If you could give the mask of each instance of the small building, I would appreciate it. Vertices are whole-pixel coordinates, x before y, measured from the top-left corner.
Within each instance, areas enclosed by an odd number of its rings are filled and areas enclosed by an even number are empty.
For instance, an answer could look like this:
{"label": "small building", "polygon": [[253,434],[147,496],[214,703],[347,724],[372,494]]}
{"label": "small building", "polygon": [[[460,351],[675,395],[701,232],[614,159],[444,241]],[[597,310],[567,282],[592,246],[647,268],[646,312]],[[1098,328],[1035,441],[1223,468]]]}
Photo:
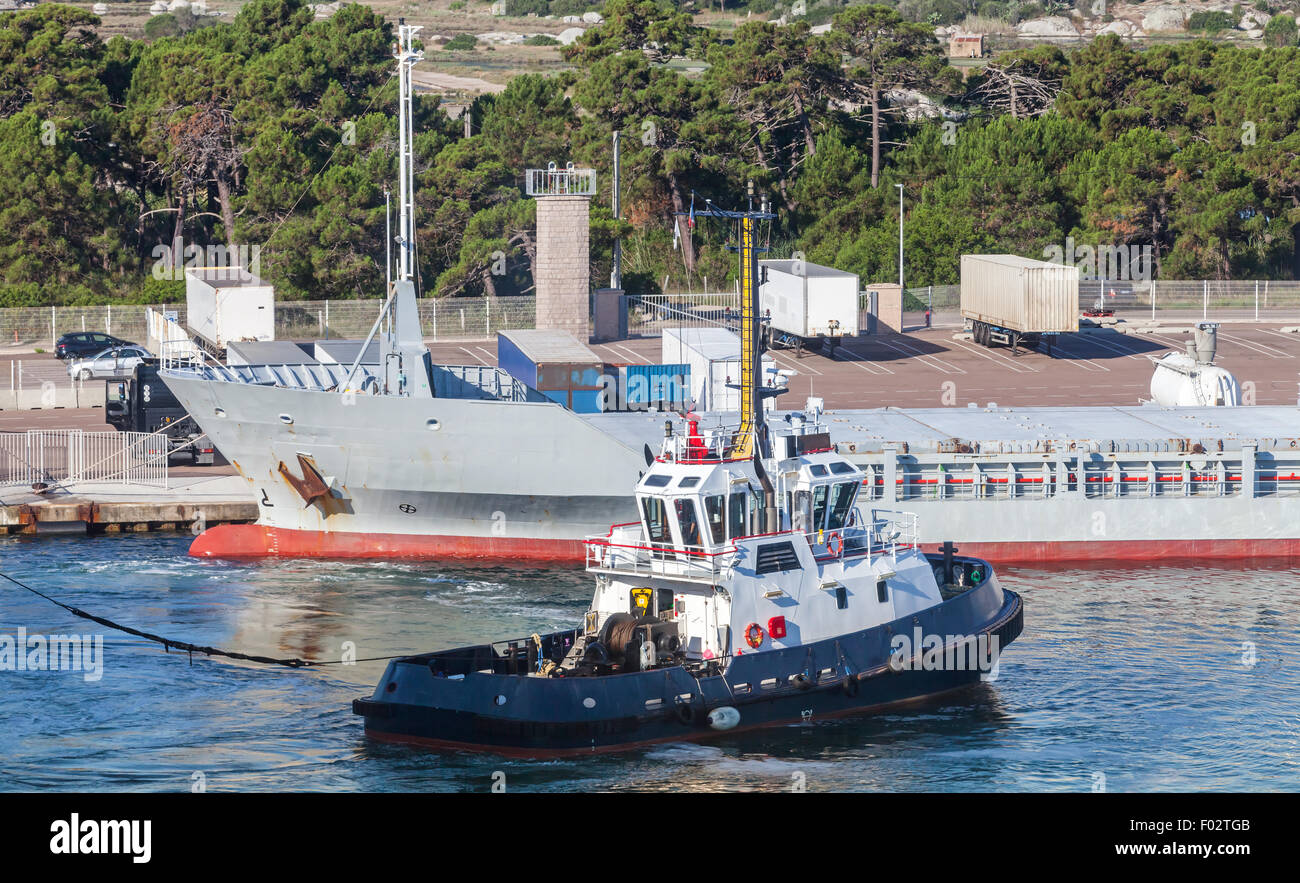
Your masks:
{"label": "small building", "polygon": [[983,54],[983,34],[954,34],[949,39],[949,57],[958,58],[980,58]]}

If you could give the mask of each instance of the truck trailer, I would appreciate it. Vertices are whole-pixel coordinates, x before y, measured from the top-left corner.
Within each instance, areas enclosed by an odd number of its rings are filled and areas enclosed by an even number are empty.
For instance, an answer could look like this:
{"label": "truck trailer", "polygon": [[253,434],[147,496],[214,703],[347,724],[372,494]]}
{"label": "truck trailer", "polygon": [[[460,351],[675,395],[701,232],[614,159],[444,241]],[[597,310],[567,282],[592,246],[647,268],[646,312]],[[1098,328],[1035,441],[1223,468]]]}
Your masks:
{"label": "truck trailer", "polygon": [[858,275],[801,260],[764,260],[759,262],[760,308],[766,325],[765,334],[769,345],[792,347],[802,353],[803,348],[826,344],[832,353],[842,337],[859,334],[859,296]]}
{"label": "truck trailer", "polygon": [[1079,268],[1011,255],[961,255],[961,309],[964,319],[970,322],[974,341],[986,347],[1005,345],[1018,352],[1019,346],[1037,347],[1045,341],[1049,352],[1053,337],[1058,334],[1077,331],[1079,324]]}

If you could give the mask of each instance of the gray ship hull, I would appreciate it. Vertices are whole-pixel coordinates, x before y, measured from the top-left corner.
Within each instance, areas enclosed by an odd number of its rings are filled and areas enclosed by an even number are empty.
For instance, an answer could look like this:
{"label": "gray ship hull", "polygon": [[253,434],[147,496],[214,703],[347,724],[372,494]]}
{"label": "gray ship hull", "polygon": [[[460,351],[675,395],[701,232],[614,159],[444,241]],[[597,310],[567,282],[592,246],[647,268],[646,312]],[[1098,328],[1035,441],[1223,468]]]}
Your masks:
{"label": "gray ship hull", "polygon": [[[217,382],[172,375],[166,381],[250,487],[261,508],[257,525],[221,526],[198,537],[190,554],[210,556],[322,556],[440,555],[581,559],[581,538],[636,518],[630,490],[646,464],[644,452],[603,432],[558,405],[454,398],[421,400],[394,396],[342,396],[333,392]],[[304,458],[321,475],[329,493],[307,502],[292,481],[305,478]]]}
{"label": "gray ship hull", "polygon": [[[584,559],[583,539],[637,518],[630,491],[646,466],[646,447],[657,448],[665,414],[576,415],[554,404],[488,399],[373,396],[213,380],[169,374],[167,383],[246,481],[261,507],[257,524],[216,526],[195,540],[190,554],[215,557],[462,557],[578,561]],[[917,513],[923,547],[956,540],[964,552],[997,561],[1146,559],[1173,556],[1205,558],[1300,557],[1300,452],[1282,430],[1300,426],[1300,408],[1102,409],[1016,409],[1022,431],[991,429],[986,421],[1004,415],[964,411],[838,411],[830,414],[839,453],[870,472],[861,505]],[[312,501],[298,489],[311,465],[328,489]],[[1097,432],[1118,418],[1110,440],[1084,439],[1079,425]],[[1195,438],[1175,438],[1160,418]]]}

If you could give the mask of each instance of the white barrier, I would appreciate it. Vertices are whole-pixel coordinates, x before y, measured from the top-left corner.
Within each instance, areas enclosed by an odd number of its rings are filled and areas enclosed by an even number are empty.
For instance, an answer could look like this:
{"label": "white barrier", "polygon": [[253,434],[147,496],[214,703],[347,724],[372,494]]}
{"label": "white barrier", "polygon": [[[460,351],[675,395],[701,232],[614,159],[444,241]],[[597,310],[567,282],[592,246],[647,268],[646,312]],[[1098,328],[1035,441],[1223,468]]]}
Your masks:
{"label": "white barrier", "polygon": [[81,430],[29,430],[25,432],[0,432],[0,486],[30,486],[38,484],[105,482],[166,488],[168,484],[168,459],[169,441],[165,435],[129,432],[88,432]]}

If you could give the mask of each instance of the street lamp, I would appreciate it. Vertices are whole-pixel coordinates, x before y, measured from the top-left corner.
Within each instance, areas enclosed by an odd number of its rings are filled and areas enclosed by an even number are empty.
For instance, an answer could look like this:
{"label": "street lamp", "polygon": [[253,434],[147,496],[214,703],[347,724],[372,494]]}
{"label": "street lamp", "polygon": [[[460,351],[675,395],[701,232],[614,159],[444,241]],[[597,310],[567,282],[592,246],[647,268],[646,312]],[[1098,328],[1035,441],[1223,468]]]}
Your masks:
{"label": "street lamp", "polygon": [[899,191],[899,285],[902,290],[904,282],[903,249],[904,225],[903,215],[904,207],[904,184],[895,184]]}

